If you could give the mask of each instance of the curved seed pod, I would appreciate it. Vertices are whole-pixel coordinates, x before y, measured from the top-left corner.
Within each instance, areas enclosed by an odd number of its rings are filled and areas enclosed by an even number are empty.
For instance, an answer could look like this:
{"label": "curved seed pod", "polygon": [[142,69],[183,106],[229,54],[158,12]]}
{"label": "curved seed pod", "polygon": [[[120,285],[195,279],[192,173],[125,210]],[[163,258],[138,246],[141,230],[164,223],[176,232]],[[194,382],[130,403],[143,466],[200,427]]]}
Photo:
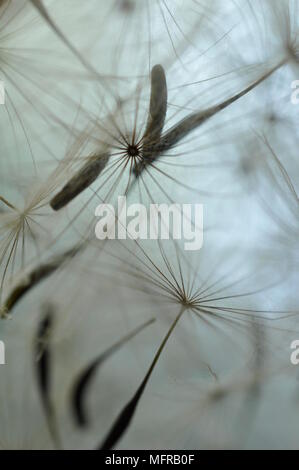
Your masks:
{"label": "curved seed pod", "polygon": [[85,164],[70,180],[55,197],[51,200],[50,204],[53,210],[57,211],[64,207],[76,197],[91,185],[98,177],[101,173],[105,167],[108,161],[109,155],[108,153],[104,153],[99,155],[91,157]]}
{"label": "curved seed pod", "polygon": [[61,448],[59,434],[57,428],[55,416],[55,412],[51,398],[51,374],[52,376],[50,341],[53,327],[53,323],[54,317],[52,308],[48,306],[46,313],[40,322],[37,331],[34,344],[34,359],[35,369],[38,387],[42,403],[46,417],[49,430],[54,442],[60,449]]}
{"label": "curved seed pod", "polygon": [[149,114],[146,129],[143,138],[143,155],[146,159],[148,151],[151,152],[153,147],[159,140],[164,126],[167,109],[167,86],[165,72],[161,65],[156,65],[152,68],[151,75],[151,92]]}
{"label": "curved seed pod", "polygon": [[[265,80],[288,61],[284,59],[254,82],[243,90],[219,104],[200,112],[188,116],[174,126],[152,147],[151,156],[151,160],[153,161],[158,158],[161,154],[170,150],[180,141],[195,129],[203,124],[212,117],[244,96]],[[146,160],[138,165],[134,172],[136,177],[143,171],[147,163]],[[150,149],[148,148],[146,153],[150,153]]]}
{"label": "curved seed pod", "polygon": [[144,329],[156,320],[152,319],[137,328],[113,345],[92,362],[87,368],[83,370],[77,378],[73,387],[71,399],[71,407],[76,422],[78,426],[83,427],[88,424],[88,417],[84,405],[84,399],[91,381],[93,377],[102,364],[113,354],[125,344]]}
{"label": "curved seed pod", "polygon": [[79,251],[83,245],[77,246],[61,255],[55,257],[51,260],[44,264],[40,265],[30,272],[12,291],[1,308],[1,316],[4,318],[21,299],[25,294],[33,288],[39,283],[48,277],[58,269],[59,269],[66,260],[71,258],[75,256]]}

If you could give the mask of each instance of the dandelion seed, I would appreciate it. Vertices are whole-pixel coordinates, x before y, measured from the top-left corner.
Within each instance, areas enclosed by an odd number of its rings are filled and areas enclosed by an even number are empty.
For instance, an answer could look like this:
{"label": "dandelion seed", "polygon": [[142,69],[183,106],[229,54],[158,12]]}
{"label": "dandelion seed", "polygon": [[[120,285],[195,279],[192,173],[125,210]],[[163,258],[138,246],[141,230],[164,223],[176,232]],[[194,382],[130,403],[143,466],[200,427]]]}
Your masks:
{"label": "dandelion seed", "polygon": [[101,75],[100,75],[73,45],[68,39],[57,25],[53,21],[47,10],[44,5],[43,0],[30,0],[33,6],[38,10],[41,15],[47,22],[52,29],[63,42],[86,69],[96,78],[101,81],[102,79]]}
{"label": "dandelion seed", "polygon": [[[161,257],[160,262],[151,255],[137,243],[140,252],[134,253],[136,263],[130,263],[131,269],[126,261],[124,271],[128,276],[133,278],[135,283],[139,278],[141,285],[125,284],[133,288],[157,297],[159,291],[162,299],[172,305],[179,305],[180,309],[169,329],[143,381],[132,398],[120,413],[100,448],[108,450],[114,447],[127,430],[133,418],[140,400],[153,371],[169,339],[183,314],[192,313],[205,324],[225,330],[228,323],[231,328],[242,328],[245,332],[248,321],[256,322],[261,321],[265,322],[298,315],[298,312],[274,311],[231,306],[227,305],[227,301],[233,301],[239,298],[249,298],[258,294],[266,289],[273,288],[279,280],[263,287],[257,284],[255,289],[236,294],[226,294],[227,289],[244,281],[247,277],[221,285],[226,278],[225,274],[221,274],[218,266],[216,281],[211,281],[209,274],[204,281],[200,274],[200,263],[188,264],[188,275],[184,276],[184,270],[183,265],[188,262],[177,246],[175,248],[175,256],[176,262],[169,257],[159,241],[158,245]],[[123,246],[132,258],[132,252],[128,249],[127,244]],[[113,258],[118,256],[112,253]],[[125,261],[121,256],[120,261]]]}
{"label": "dandelion seed", "polygon": [[[135,162],[148,157],[152,158],[152,148],[159,140],[165,121],[167,106],[167,88],[165,74],[163,67],[157,64],[152,70],[151,77],[151,94],[148,121],[144,135],[139,143],[136,139],[136,130],[133,131],[132,140],[128,142],[124,137],[126,148],[123,149],[128,158],[132,158]],[[106,166],[108,161],[109,156],[108,152],[91,157],[83,167],[52,200],[50,204],[54,210],[58,210],[62,208],[92,184],[100,175]],[[150,150],[148,155],[147,148]]]}
{"label": "dandelion seed", "polygon": [[53,209],[57,211],[64,207],[93,183],[99,176],[105,167],[108,161],[109,157],[109,153],[105,153],[90,157],[83,167],[72,178],[55,197],[51,200],[50,204]]}
{"label": "dandelion seed", "polygon": [[165,74],[163,67],[161,65],[157,65],[152,69],[151,76],[151,90],[150,105],[148,121],[142,143],[143,143],[143,159],[152,158],[151,154],[155,146],[159,141],[164,126],[167,109],[167,86]]}
{"label": "dandelion seed", "polygon": [[298,221],[299,199],[293,179],[270,143],[267,137],[263,135],[259,139],[263,147],[260,152],[266,151],[266,154],[261,153],[263,157],[260,162],[263,165],[259,172],[255,172],[253,176],[255,186],[257,189],[258,201],[267,216],[269,216],[275,227],[279,229],[279,233],[273,235],[272,242],[279,242],[277,246],[281,245],[292,249],[292,253],[291,257],[293,258],[297,251],[297,243],[299,230]]}
{"label": "dandelion seed", "polygon": [[[51,93],[54,86],[52,78],[58,78],[56,62],[51,61],[51,52],[47,45],[47,53],[36,48],[36,35],[40,34],[39,24],[42,20],[37,21],[27,0],[9,0],[0,4],[0,17],[1,21],[0,34],[0,79],[4,82],[5,90],[5,105],[0,107],[6,111],[7,124],[12,127],[12,135],[18,145],[24,145],[19,143],[20,137],[17,131],[20,131],[30,152],[32,160],[36,171],[31,133],[36,126],[35,117],[35,111],[41,120],[46,123],[49,130],[49,116],[59,121],[56,110],[58,101],[60,105],[62,93],[57,91],[55,95]],[[55,112],[51,113],[50,108],[51,103],[48,98],[55,100]],[[42,41],[38,41],[39,47],[43,47]],[[57,61],[56,51],[54,57]],[[47,63],[43,61],[46,56]],[[35,45],[30,44],[35,40]],[[38,93],[39,99],[35,99]],[[22,147],[22,159],[24,151]],[[5,121],[1,127],[4,128]]]}
{"label": "dandelion seed", "polygon": [[[155,165],[157,158],[163,156],[198,126],[248,92],[266,78],[267,74],[245,90],[221,104],[199,113],[194,114],[185,119],[164,134],[162,134],[166,117],[167,105],[167,87],[165,73],[161,65],[157,65],[152,68],[151,79],[151,89],[148,116],[146,124],[142,121],[138,127],[138,119],[141,112],[139,108],[141,103],[140,92],[137,87],[138,94],[133,116],[133,128],[125,121],[127,114],[125,107],[130,104],[131,99],[122,101],[118,99],[115,111],[110,112],[107,119],[94,123],[93,133],[100,131],[103,137],[90,135],[90,139],[107,148],[109,152],[109,161],[102,167],[93,159],[91,163],[87,162],[84,166],[52,201],[52,207],[55,211],[68,204],[71,200],[95,181],[97,176],[101,176],[99,186],[92,190],[93,194],[83,207],[86,207],[91,200],[96,197],[105,202],[116,194],[117,187],[122,185],[122,179],[126,174],[125,169],[129,172],[123,191],[125,195],[131,191],[138,178],[139,191],[141,182],[146,192],[150,197],[150,191],[145,181],[139,177],[145,168],[154,185],[171,201],[172,197],[166,192],[166,188],[157,179],[155,175],[165,177],[198,194],[206,192],[183,183]],[[95,172],[89,171],[92,167],[92,162],[97,167]],[[99,193],[107,187],[106,194],[102,197]],[[137,177],[131,182],[133,174]],[[174,166],[178,165],[173,161]],[[93,153],[97,154],[98,150]]]}

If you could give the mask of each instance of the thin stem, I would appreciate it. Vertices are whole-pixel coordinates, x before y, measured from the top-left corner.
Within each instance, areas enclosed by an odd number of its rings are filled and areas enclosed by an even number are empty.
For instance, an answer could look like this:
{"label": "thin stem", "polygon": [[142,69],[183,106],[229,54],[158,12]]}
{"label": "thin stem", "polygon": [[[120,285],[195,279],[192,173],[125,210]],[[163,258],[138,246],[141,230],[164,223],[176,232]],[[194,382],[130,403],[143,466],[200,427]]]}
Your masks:
{"label": "thin stem", "polygon": [[163,340],[159,348],[149,369],[140,387],[140,389],[144,389],[162,353],[170,337],[179,321],[183,314],[185,310],[185,306],[182,308],[180,312],[175,319]]}
{"label": "thin stem", "polygon": [[5,205],[14,210],[17,211],[16,207],[13,205],[8,201],[4,197],[0,196],[0,201],[4,203]]}
{"label": "thin stem", "polygon": [[51,28],[61,40],[62,40],[72,53],[87,70],[96,78],[102,82],[103,78],[92,66],[89,62],[85,60],[81,54],[68,39],[65,35],[52,19],[44,5],[42,0],[30,0],[34,7],[38,10],[40,14],[47,22]]}

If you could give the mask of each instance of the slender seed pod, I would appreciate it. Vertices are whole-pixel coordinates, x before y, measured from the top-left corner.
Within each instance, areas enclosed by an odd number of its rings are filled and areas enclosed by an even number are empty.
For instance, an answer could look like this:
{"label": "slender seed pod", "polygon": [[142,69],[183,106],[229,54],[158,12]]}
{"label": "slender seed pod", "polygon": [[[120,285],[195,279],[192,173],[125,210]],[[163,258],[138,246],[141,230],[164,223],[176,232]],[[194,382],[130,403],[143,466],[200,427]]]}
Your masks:
{"label": "slender seed pod", "polygon": [[50,340],[53,327],[53,312],[51,307],[48,307],[45,315],[41,320],[38,326],[35,341],[35,365],[37,382],[40,395],[46,417],[49,430],[54,442],[57,447],[61,447],[59,435],[56,422],[55,411],[52,401],[51,396],[52,370],[52,356],[50,346]]}
{"label": "slender seed pod", "polygon": [[149,112],[147,126],[143,138],[143,158],[152,158],[152,149],[158,142],[162,133],[165,121],[167,109],[167,86],[165,72],[161,65],[156,65],[152,68],[151,77],[151,92]]}
{"label": "slender seed pod", "polygon": [[146,386],[161,355],[167,343],[177,324],[185,311],[185,307],[183,307],[180,312],[176,317],[170,328],[164,338],[143,380],[133,397],[129,402],[123,409],[119,415],[104,441],[98,450],[110,450],[116,445],[118,441],[123,435],[127,429],[135,413],[138,403],[142,396]]}
{"label": "slender seed pod", "polygon": [[57,211],[64,207],[91,185],[98,177],[101,173],[105,167],[108,161],[109,157],[109,153],[105,153],[95,156],[91,157],[85,164],[71,179],[55,197],[51,200],[50,204],[53,210]]}
{"label": "slender seed pod", "polygon": [[23,297],[27,293],[32,289],[38,284],[48,277],[62,266],[65,261],[74,257],[84,245],[80,245],[75,247],[61,255],[57,256],[50,260],[46,263],[40,265],[35,268],[15,287],[9,295],[1,309],[1,316],[4,317],[9,313],[10,313],[13,308]]}
{"label": "slender seed pod", "polygon": [[30,0],[32,4],[39,12],[42,17],[46,20],[48,24],[55,33],[64,43],[72,53],[87,70],[96,78],[101,81],[102,79],[101,75],[95,70],[92,66],[80,53],[69,40],[61,30],[55,23],[52,19],[44,5],[42,0]]}
{"label": "slender seed pod", "polygon": [[76,380],[74,386],[73,386],[71,402],[72,410],[77,425],[84,428],[89,422],[84,404],[84,399],[89,385],[95,374],[101,366],[109,357],[115,353],[130,340],[144,329],[155,321],[155,319],[150,319],[150,320],[138,327],[116,343],[98,357],[86,368],[80,374]]}

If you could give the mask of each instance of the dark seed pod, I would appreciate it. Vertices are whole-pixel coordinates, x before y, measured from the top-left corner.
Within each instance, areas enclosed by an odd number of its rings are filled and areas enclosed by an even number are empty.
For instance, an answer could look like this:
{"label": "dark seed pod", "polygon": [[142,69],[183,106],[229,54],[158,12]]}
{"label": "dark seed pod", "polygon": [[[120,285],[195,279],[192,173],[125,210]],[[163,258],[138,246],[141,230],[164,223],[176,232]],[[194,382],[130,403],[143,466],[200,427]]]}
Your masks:
{"label": "dark seed pod", "polygon": [[127,430],[132,420],[139,402],[141,398],[149,380],[160,357],[169,339],[185,310],[184,306],[175,319],[163,340],[144,378],[133,397],[121,411],[109,432],[98,450],[108,450],[112,449]]}
{"label": "dark seed pod", "polygon": [[40,395],[46,418],[49,430],[55,445],[60,448],[60,440],[55,417],[55,411],[51,397],[52,371],[52,354],[50,345],[54,319],[54,314],[51,306],[48,306],[45,314],[39,323],[34,343],[34,362],[38,388]]}
{"label": "dark seed pod", "polygon": [[103,78],[81,54],[65,35],[63,32],[52,19],[47,10],[44,4],[43,0],[30,0],[33,6],[37,9],[40,14],[48,24],[49,26],[54,32],[62,41],[71,52],[79,61],[91,74],[94,77],[101,82]]}
{"label": "dark seed pod", "polygon": [[136,164],[133,171],[136,177],[139,175],[147,161],[148,160],[155,160],[155,147],[159,142],[163,129],[167,111],[167,83],[164,68],[160,65],[156,65],[152,68],[151,75],[151,93],[149,111],[148,119],[146,129],[142,141],[142,160]]}
{"label": "dark seed pod", "polygon": [[103,170],[108,162],[109,154],[105,153],[95,156],[91,157],[85,164],[71,179],[55,197],[51,200],[50,204],[53,210],[57,211],[64,207],[86,189],[96,180]]}

